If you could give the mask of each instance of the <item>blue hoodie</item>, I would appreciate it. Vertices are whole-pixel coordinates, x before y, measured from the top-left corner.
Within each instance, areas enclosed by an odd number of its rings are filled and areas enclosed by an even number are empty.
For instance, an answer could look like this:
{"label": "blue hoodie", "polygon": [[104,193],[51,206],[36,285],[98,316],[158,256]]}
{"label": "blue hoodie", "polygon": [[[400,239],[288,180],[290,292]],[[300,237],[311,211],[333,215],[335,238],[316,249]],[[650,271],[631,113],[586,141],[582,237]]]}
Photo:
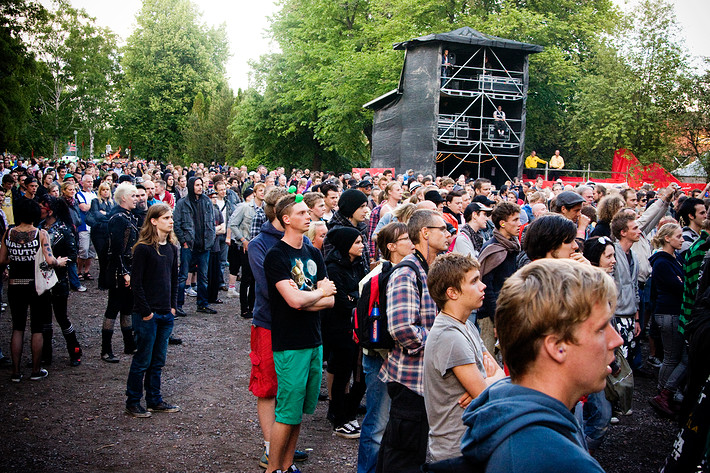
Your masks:
{"label": "blue hoodie", "polygon": [[485,465],[485,472],[532,473],[604,472],[599,463],[588,454],[583,433],[576,419],[563,403],[543,393],[511,383],[507,378],[492,385],[470,404],[463,415],[464,424],[468,426],[461,443],[462,454],[472,462]]}

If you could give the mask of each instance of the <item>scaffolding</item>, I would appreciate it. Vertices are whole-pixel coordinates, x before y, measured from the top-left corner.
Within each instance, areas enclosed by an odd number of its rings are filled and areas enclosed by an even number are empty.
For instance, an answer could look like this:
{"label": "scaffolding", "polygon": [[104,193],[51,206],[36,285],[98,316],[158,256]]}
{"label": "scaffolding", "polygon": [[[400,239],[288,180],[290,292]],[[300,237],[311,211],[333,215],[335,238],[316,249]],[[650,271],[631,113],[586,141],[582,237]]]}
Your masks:
{"label": "scaffolding", "polygon": [[[510,67],[491,47],[480,47],[467,57],[461,65],[441,65],[440,111],[438,115],[437,152],[436,163],[440,164],[449,159],[459,160],[456,165],[443,170],[449,177],[464,163],[477,164],[477,177],[481,177],[481,164],[492,161],[496,162],[510,180],[510,176],[498,158],[520,158],[522,152],[524,135],[523,118],[515,118],[522,109],[526,93],[525,71],[518,60]],[[503,137],[496,132],[493,112],[500,105],[511,113],[506,113]]]}

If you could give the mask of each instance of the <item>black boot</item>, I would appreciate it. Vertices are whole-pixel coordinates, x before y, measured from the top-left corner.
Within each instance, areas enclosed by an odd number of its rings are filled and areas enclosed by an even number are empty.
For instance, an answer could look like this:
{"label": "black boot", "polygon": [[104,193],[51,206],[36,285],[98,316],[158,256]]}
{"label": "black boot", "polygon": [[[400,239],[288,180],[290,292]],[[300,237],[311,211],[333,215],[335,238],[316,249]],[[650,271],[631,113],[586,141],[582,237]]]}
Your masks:
{"label": "black boot", "polygon": [[137,348],[133,332],[132,327],[127,328],[121,328],[123,336],[124,344],[124,354],[134,354]]}
{"label": "black boot", "polygon": [[120,361],[119,358],[114,355],[112,349],[112,344],[111,342],[114,330],[102,329],[102,343],[101,360],[111,363],[117,363]]}
{"label": "black boot", "polygon": [[42,365],[50,365],[52,361],[53,355],[52,345],[53,331],[53,326],[50,324],[44,326],[43,331],[43,346],[41,359],[42,361]]}
{"label": "black boot", "polygon": [[81,361],[82,351],[77,339],[73,326],[69,326],[71,327],[64,332],[64,336],[67,344],[67,349],[69,354],[70,360],[70,365],[75,367],[80,365]]}

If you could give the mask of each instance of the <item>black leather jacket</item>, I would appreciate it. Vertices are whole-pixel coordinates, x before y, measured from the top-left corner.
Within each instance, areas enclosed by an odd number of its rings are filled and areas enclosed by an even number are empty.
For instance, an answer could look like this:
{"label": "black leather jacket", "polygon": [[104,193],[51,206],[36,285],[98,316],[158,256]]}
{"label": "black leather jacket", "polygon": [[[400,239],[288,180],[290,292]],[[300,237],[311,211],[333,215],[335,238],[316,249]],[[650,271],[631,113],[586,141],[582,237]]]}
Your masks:
{"label": "black leather jacket", "polygon": [[116,283],[117,279],[131,273],[132,265],[132,249],[138,239],[139,233],[138,219],[132,212],[116,205],[111,211],[108,223],[109,241],[109,263],[106,273],[107,281],[105,281],[107,287],[111,288],[116,287]]}

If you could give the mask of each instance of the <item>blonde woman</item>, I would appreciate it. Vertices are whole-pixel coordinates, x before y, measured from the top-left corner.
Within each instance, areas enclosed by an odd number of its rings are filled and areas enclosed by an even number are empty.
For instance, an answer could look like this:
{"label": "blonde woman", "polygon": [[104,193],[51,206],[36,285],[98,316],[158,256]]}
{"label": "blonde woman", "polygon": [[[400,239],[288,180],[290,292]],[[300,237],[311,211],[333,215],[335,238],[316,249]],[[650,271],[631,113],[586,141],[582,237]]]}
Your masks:
{"label": "blonde woman", "polygon": [[98,285],[99,289],[108,289],[105,283],[106,269],[108,262],[108,247],[109,243],[108,224],[109,215],[111,210],[115,205],[111,193],[111,187],[109,183],[103,182],[99,187],[97,194],[97,199],[92,200],[90,209],[86,217],[86,222],[91,228],[91,239],[99,259],[99,274]]}
{"label": "blonde woman", "polygon": [[663,344],[664,356],[663,363],[659,371],[658,386],[661,392],[649,401],[652,406],[663,415],[672,416],[677,413],[677,407],[672,404],[672,400],[687,372],[687,350],[683,336],[678,331],[678,325],[681,308],[684,283],[684,275],[682,267],[676,256],[683,243],[682,229],[678,224],[669,223],[662,226],[652,240],[653,246],[660,250],[653,254],[649,260],[653,266],[652,277],[652,290],[656,295],[656,301],[654,318],[660,328]]}

